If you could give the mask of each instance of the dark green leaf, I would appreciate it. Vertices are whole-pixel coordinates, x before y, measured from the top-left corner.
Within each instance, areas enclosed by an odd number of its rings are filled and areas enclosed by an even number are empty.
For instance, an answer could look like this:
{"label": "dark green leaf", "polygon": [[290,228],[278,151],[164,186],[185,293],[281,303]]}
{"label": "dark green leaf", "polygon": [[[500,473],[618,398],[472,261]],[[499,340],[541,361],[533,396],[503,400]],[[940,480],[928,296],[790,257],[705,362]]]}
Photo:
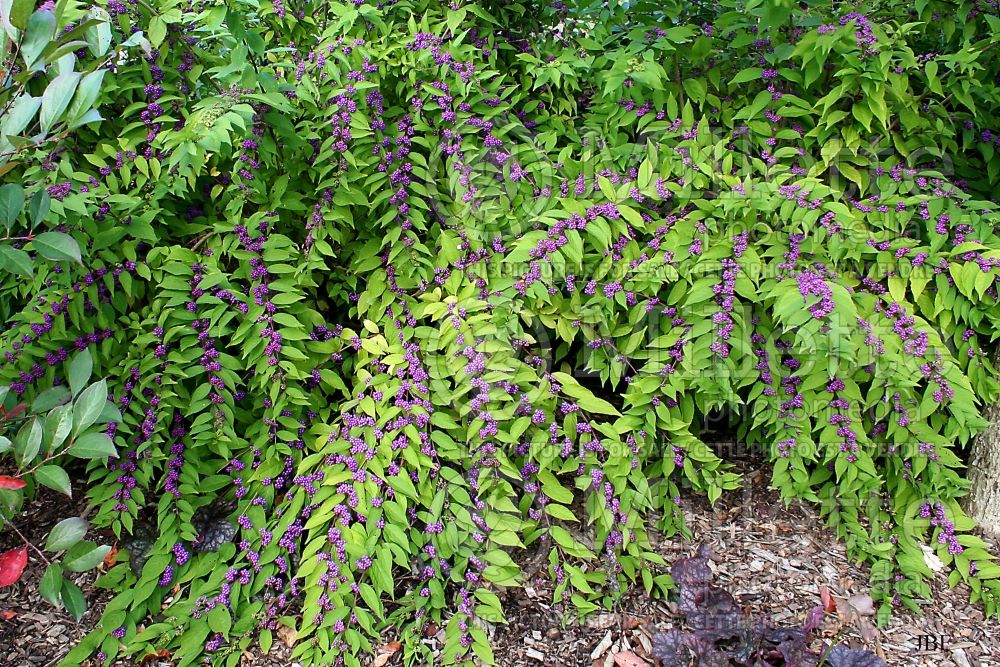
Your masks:
{"label": "dark green leaf", "polygon": [[87,606],[86,601],[80,588],[73,583],[66,579],[63,579],[62,590],[61,596],[63,604],[69,613],[79,622],[86,610]]}
{"label": "dark green leaf", "polygon": [[111,548],[110,546],[100,546],[88,541],[83,542],[78,542],[67,552],[62,561],[63,567],[71,571],[78,572],[82,572],[93,568],[100,564]]}
{"label": "dark green leaf", "polygon": [[40,595],[47,601],[54,605],[58,606],[60,601],[60,593],[63,581],[62,570],[59,564],[55,563],[51,563],[46,569],[40,581],[39,588]]}
{"label": "dark green leaf", "polygon": [[35,0],[13,0],[10,13],[10,21],[18,30],[23,30],[27,27],[30,16],[35,6]]}
{"label": "dark green leaf", "polygon": [[25,194],[23,188],[18,183],[9,183],[0,187],[0,222],[5,228],[10,229],[22,211],[25,201]]}
{"label": "dark green leaf", "polygon": [[90,459],[112,457],[118,454],[111,439],[106,433],[96,432],[91,432],[83,435],[75,440],[69,450],[70,454],[78,458]]}
{"label": "dark green leaf", "polygon": [[29,72],[42,52],[53,38],[56,27],[56,20],[52,11],[40,10],[33,13],[28,21],[21,48],[21,53]]}
{"label": "dark green leaf", "polygon": [[38,469],[35,474],[37,480],[45,486],[71,497],[72,493],[70,480],[68,475],[62,467],[55,465],[46,465]]}
{"label": "dark green leaf", "polygon": [[81,250],[75,239],[68,235],[60,232],[45,232],[37,236],[31,241],[32,247],[44,257],[54,261],[72,261],[82,264]]}
{"label": "dark green leaf", "polygon": [[96,422],[103,410],[108,400],[108,394],[106,380],[102,379],[85,388],[76,399],[74,409],[75,417],[74,432],[80,433]]}
{"label": "dark green leaf", "polygon": [[81,80],[82,74],[78,72],[70,71],[60,74],[50,82],[42,96],[40,119],[41,132],[46,133],[59,121],[69,105]]}
{"label": "dark green leaf", "polygon": [[84,387],[90,380],[93,369],[93,360],[89,349],[84,349],[75,356],[70,364],[68,376],[71,391],[74,396],[78,395]]}
{"label": "dark green leaf", "polygon": [[45,546],[46,550],[54,552],[63,551],[71,548],[83,539],[89,527],[89,523],[81,517],[70,517],[59,522],[50,530]]}
{"label": "dark green leaf", "polygon": [[29,210],[32,226],[36,226],[43,222],[50,209],[51,201],[51,197],[45,188],[38,190],[33,196],[29,205]]}
{"label": "dark green leaf", "polygon": [[50,388],[40,393],[32,403],[31,408],[31,412],[38,413],[46,412],[57,406],[63,405],[70,401],[72,397],[69,390],[63,384]]}
{"label": "dark green leaf", "polygon": [[33,275],[33,263],[29,255],[25,252],[3,243],[0,243],[0,267],[9,272],[31,278]]}

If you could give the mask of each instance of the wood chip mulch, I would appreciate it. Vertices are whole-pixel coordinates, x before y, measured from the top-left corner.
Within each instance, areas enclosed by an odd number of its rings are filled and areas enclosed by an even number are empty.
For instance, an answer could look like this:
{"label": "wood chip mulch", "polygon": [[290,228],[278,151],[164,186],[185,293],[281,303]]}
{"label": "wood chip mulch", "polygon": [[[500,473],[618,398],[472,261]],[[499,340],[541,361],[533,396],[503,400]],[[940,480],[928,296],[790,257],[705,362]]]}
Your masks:
{"label": "wood chip mulch", "polygon": [[[744,492],[725,496],[712,508],[702,499],[691,499],[684,507],[685,518],[697,541],[689,542],[677,537],[659,542],[655,548],[669,562],[690,554],[701,540],[712,546],[716,584],[732,592],[755,619],[770,616],[776,624],[799,625],[809,610],[821,603],[820,590],[825,586],[838,604],[838,612],[829,615],[823,632],[849,645],[873,650],[891,666],[908,665],[923,667],[992,667],[1000,664],[1000,622],[985,618],[981,608],[968,603],[968,587],[948,588],[946,572],[939,572],[932,583],[935,598],[922,604],[923,617],[904,609],[896,613],[885,628],[878,628],[864,610],[868,578],[865,570],[847,561],[844,547],[822,523],[814,506],[794,504],[787,509],[766,486],[767,474],[757,470],[746,475]],[[593,615],[581,623],[566,617],[567,610],[552,604],[551,584],[536,576],[523,587],[502,592],[508,623],[488,628],[499,667],[641,667],[657,664],[650,656],[652,635],[681,624],[671,601],[649,599],[641,589],[626,592],[615,609]],[[108,593],[92,588],[93,573],[78,575],[77,581],[93,603],[80,624],[39,598],[36,584],[45,568],[33,552],[23,582],[0,590],[0,667],[53,667],[98,620]],[[246,654],[245,667],[291,667],[287,648],[278,641],[269,656]],[[401,653],[378,656],[366,664],[401,665]],[[42,519],[29,536],[34,541],[43,542],[50,522]],[[146,667],[168,667],[170,661],[150,661]],[[935,637],[936,645],[927,648],[928,637]]]}

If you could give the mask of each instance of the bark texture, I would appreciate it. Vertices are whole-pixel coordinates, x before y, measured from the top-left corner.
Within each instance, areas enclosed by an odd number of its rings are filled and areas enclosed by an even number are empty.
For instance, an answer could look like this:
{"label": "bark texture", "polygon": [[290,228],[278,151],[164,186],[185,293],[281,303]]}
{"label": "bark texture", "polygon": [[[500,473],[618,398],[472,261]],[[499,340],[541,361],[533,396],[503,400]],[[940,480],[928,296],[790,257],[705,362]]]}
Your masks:
{"label": "bark texture", "polygon": [[969,495],[965,498],[965,510],[972,517],[988,532],[995,536],[1000,536],[1000,402],[991,406],[983,416],[991,422],[989,427],[977,436],[974,443],[968,471],[968,476],[972,483]]}

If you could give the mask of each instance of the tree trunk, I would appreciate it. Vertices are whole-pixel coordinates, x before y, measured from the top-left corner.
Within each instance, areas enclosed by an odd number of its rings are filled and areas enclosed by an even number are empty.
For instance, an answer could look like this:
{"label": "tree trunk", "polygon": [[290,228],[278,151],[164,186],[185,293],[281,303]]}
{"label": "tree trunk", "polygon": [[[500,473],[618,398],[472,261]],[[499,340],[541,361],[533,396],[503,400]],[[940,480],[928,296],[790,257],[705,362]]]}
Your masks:
{"label": "tree trunk", "polygon": [[969,494],[965,500],[965,510],[973,518],[993,537],[1000,537],[1000,402],[989,407],[983,416],[991,422],[989,427],[975,438],[968,468],[968,476],[972,483]]}

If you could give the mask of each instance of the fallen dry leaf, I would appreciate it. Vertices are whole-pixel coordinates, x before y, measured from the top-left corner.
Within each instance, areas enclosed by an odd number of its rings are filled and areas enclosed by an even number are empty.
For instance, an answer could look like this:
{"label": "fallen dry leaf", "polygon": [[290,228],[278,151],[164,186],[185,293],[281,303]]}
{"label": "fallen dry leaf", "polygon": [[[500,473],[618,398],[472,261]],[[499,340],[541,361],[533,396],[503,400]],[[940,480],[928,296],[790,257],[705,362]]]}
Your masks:
{"label": "fallen dry leaf", "polygon": [[276,631],[277,636],[287,648],[292,648],[296,642],[297,636],[296,630],[287,626],[279,625]]}
{"label": "fallen dry leaf", "polygon": [[384,645],[378,649],[378,653],[374,661],[372,662],[371,667],[384,667],[393,656],[402,648],[402,644],[397,641],[393,641]]}
{"label": "fallen dry leaf", "polygon": [[923,544],[919,544],[920,547],[923,553],[923,557],[926,565],[934,572],[939,572],[944,568],[944,564],[932,548]]}
{"label": "fallen dry leaf", "polygon": [[12,620],[17,617],[17,613],[11,610],[0,610],[0,620],[4,621],[8,621]]}
{"label": "fallen dry leaf", "polygon": [[612,634],[609,629],[602,639],[595,647],[591,653],[590,656],[592,660],[597,660],[606,653],[612,644]]}
{"label": "fallen dry leaf", "polygon": [[873,600],[868,594],[854,594],[848,600],[848,602],[853,609],[861,616],[872,616],[876,613]]}
{"label": "fallen dry leaf", "polygon": [[822,604],[825,612],[832,613],[836,611],[837,607],[836,601],[833,598],[828,587],[826,586],[821,586],[819,590]]}
{"label": "fallen dry leaf", "polygon": [[114,546],[106,555],[103,560],[103,563],[106,568],[111,568],[115,564],[116,558],[119,552],[118,546]]}
{"label": "fallen dry leaf", "polygon": [[879,633],[877,629],[871,622],[866,619],[859,619],[858,626],[865,642],[870,643],[874,641],[878,636]]}
{"label": "fallen dry leaf", "polygon": [[640,658],[633,651],[620,651],[614,655],[614,664],[618,667],[648,667],[650,664]]}
{"label": "fallen dry leaf", "polygon": [[166,659],[170,657],[170,653],[167,649],[162,649],[154,653],[150,653],[144,656],[141,660],[139,664],[143,665],[147,663]]}

